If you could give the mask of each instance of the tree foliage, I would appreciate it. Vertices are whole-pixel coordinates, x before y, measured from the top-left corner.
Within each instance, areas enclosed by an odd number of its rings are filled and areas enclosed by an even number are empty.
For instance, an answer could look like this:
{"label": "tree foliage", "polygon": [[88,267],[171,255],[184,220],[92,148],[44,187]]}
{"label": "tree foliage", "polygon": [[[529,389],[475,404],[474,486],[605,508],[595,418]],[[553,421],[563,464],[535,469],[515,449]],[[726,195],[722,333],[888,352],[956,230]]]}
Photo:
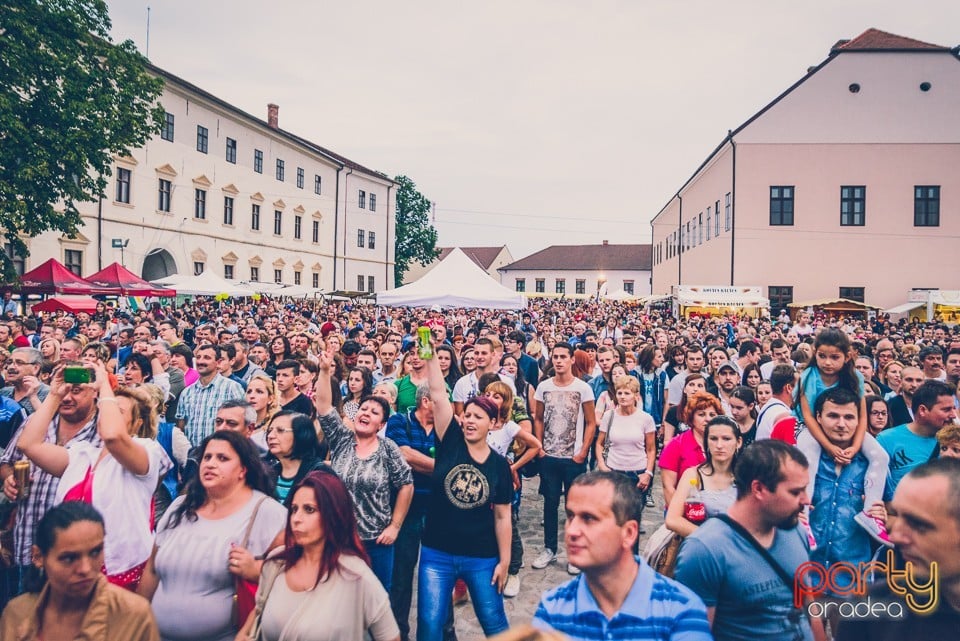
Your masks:
{"label": "tree foliage", "polygon": [[432,261],[440,254],[436,247],[437,231],[429,222],[429,214],[431,207],[431,202],[417,190],[416,185],[410,178],[402,175],[394,179],[397,184],[396,207],[395,282],[395,286],[401,286],[405,274],[414,261],[424,266]]}
{"label": "tree foliage", "polygon": [[[74,236],[82,222],[76,203],[97,201],[106,188],[115,156],[126,156],[160,130],[165,112],[157,102],[164,82],[146,72],[146,59],[138,53],[132,41],[114,44],[109,37],[110,21],[105,0],[4,0],[0,15],[0,227],[15,253],[23,257],[28,253],[20,236],[33,237],[50,229]],[[12,261],[1,251],[4,281],[15,279]]]}

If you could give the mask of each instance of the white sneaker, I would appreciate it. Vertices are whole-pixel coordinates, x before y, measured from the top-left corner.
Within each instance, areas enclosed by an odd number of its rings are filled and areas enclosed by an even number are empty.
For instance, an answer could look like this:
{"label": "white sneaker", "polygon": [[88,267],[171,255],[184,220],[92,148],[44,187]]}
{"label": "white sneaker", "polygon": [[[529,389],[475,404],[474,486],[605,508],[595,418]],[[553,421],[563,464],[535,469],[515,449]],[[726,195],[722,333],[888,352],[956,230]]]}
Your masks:
{"label": "white sneaker", "polygon": [[510,598],[517,596],[520,590],[520,580],[518,575],[509,574],[503,592],[503,597]]}
{"label": "white sneaker", "polygon": [[581,574],[581,570],[578,568],[568,563],[567,566],[566,570],[568,574],[575,576]]}
{"label": "white sneaker", "polygon": [[543,569],[545,568],[556,559],[556,553],[550,549],[544,548],[531,565],[533,569]]}

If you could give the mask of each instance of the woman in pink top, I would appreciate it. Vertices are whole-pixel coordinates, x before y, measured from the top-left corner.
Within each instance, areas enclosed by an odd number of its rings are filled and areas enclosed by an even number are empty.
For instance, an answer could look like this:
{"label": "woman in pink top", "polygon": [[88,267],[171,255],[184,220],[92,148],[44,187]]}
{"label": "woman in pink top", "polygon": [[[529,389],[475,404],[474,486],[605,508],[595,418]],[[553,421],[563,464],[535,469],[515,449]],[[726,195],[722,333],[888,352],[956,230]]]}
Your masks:
{"label": "woman in pink top", "polygon": [[677,488],[678,479],[686,469],[702,464],[706,459],[703,449],[703,437],[706,425],[715,417],[723,413],[722,406],[716,397],[706,392],[697,392],[688,399],[682,420],[692,428],[672,439],[663,450],[658,462],[660,468],[665,502],[668,507]]}

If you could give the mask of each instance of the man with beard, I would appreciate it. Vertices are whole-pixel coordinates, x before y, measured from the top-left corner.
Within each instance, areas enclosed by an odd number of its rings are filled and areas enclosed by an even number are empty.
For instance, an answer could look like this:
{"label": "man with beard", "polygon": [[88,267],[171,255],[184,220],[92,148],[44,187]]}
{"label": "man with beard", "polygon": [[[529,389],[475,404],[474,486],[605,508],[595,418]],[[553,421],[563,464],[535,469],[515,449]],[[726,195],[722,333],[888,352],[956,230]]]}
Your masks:
{"label": "man with beard", "polygon": [[[710,518],[683,542],[678,557],[675,579],[692,589],[705,602],[714,637],[718,641],[752,641],[756,639],[813,641],[811,622],[804,612],[793,606],[793,578],[800,565],[808,561],[809,551],[806,536],[797,528],[799,515],[810,502],[807,492],[809,474],[807,460],[797,448],[772,438],[754,442],[741,453],[734,472],[737,499],[726,515]],[[812,623],[820,630],[820,621]]]}

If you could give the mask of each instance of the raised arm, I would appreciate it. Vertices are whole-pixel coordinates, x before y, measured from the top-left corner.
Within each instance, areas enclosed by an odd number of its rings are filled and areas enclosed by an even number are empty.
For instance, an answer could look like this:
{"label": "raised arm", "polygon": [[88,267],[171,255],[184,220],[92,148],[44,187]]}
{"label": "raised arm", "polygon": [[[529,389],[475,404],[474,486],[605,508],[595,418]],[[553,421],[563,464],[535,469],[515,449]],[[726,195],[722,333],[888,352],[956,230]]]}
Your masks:
{"label": "raised arm", "polygon": [[98,422],[98,432],[107,450],[126,470],[138,476],[146,475],[149,470],[149,456],[145,448],[136,442],[129,432],[127,421],[120,412],[119,405],[111,387],[105,367],[98,360],[93,366],[99,393],[98,405],[99,409]]}
{"label": "raised arm", "polygon": [[436,358],[426,359],[427,378],[430,390],[430,397],[433,403],[434,427],[438,438],[442,440],[454,414],[454,410],[449,398],[446,385],[439,363]]}
{"label": "raised arm", "polygon": [[63,379],[64,366],[60,366],[54,372],[51,378],[49,394],[25,424],[17,443],[17,448],[39,468],[56,477],[62,476],[69,463],[69,455],[66,448],[55,443],[46,443],[47,430],[69,388]]}
{"label": "raised arm", "polygon": [[318,355],[318,377],[315,386],[313,400],[318,416],[324,416],[334,409],[332,403],[331,380],[332,358],[325,350]]}

